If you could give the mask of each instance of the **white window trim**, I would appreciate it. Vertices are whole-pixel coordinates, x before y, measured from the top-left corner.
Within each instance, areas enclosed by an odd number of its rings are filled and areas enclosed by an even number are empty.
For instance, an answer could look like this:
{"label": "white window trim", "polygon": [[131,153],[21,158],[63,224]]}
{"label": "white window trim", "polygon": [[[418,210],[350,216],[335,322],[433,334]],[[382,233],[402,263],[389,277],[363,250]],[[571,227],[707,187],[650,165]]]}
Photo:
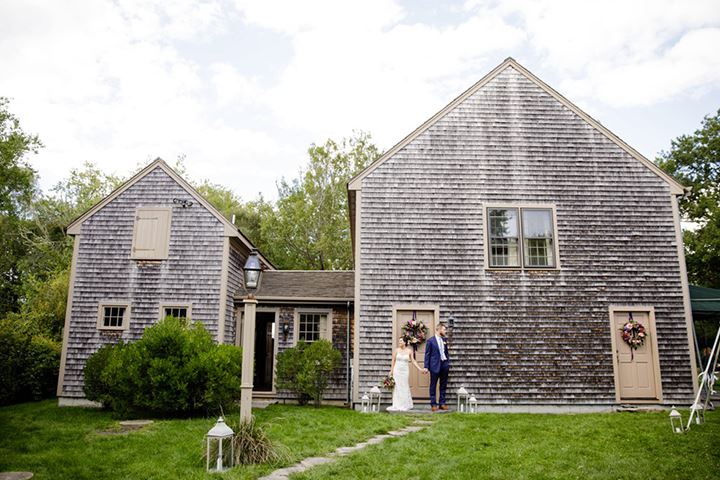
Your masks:
{"label": "white window trim", "polygon": [[324,336],[321,336],[322,339],[332,342],[332,328],[333,324],[332,309],[323,309],[301,308],[296,308],[294,311],[293,345],[294,346],[298,344],[299,338],[299,322],[301,314],[325,314],[327,323]]}
{"label": "white window trim", "polygon": [[[504,203],[495,203],[482,205],[482,217],[484,225],[483,229],[484,235],[484,267],[487,270],[500,271],[523,271],[527,270],[542,271],[552,271],[561,269],[560,262],[556,205],[545,203],[526,203],[506,202]],[[522,209],[547,209],[552,211],[553,239],[554,266],[526,266],[524,252],[524,240],[522,220]],[[518,247],[520,255],[520,266],[491,266],[489,262],[490,256],[490,228],[488,215],[488,211],[492,209],[506,209],[513,208],[518,210]]]}
{"label": "white window trim", "polygon": [[159,310],[159,320],[163,320],[166,316],[165,315],[165,308],[187,308],[187,318],[189,321],[192,317],[192,303],[186,302],[161,302]]}
{"label": "white window trim", "polygon": [[[131,302],[124,300],[117,301],[109,300],[104,300],[99,303],[98,307],[97,326],[97,330],[108,331],[123,331],[129,328],[131,313]],[[125,313],[124,313],[122,325],[117,327],[107,326],[104,325],[104,307],[125,307]]]}
{"label": "white window trim", "polygon": [[[131,259],[143,261],[152,261],[165,260],[168,258],[169,250],[170,237],[172,226],[172,208],[160,206],[145,206],[141,207],[136,207],[133,226],[133,235],[130,256]],[[160,211],[167,212],[168,216],[168,224],[161,250],[156,255],[151,258],[137,255],[135,251],[138,231],[138,218],[143,211]]]}

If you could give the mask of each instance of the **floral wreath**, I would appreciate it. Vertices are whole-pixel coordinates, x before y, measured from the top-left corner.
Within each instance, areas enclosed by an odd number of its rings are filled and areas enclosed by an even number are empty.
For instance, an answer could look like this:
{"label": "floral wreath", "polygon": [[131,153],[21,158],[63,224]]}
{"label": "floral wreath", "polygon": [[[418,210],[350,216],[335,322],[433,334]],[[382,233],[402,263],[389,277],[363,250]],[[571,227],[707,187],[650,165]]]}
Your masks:
{"label": "floral wreath", "polygon": [[628,323],[627,321],[622,328],[622,339],[631,347],[631,358],[634,358],[633,351],[643,345],[647,335],[644,325],[635,321],[632,316],[632,313],[629,313]]}
{"label": "floral wreath", "polygon": [[415,349],[426,341],[428,332],[428,329],[422,321],[418,321],[416,317],[416,311],[413,311],[412,317],[402,328],[403,333],[402,337],[406,344],[411,345]]}

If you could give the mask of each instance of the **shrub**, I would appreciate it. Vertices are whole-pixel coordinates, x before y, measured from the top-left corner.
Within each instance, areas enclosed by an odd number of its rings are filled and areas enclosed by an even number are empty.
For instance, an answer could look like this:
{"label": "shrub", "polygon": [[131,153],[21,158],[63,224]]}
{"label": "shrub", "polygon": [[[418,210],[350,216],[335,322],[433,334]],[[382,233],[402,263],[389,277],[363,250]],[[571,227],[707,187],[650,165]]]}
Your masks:
{"label": "shrub", "polygon": [[87,399],[101,403],[107,408],[110,404],[111,399],[110,392],[110,386],[105,374],[106,369],[116,351],[122,348],[124,344],[121,342],[117,344],[106,345],[102,347],[89,357],[84,368],[84,392]]}
{"label": "shrub", "polygon": [[61,347],[58,342],[39,333],[28,323],[18,319],[0,321],[0,405],[4,405],[33,400],[37,400],[54,396],[56,390],[60,359]]}
{"label": "shrub", "polygon": [[148,412],[158,415],[181,415],[230,407],[240,393],[241,351],[236,347],[226,345],[216,346],[210,335],[200,323],[188,324],[186,320],[169,317],[146,330],[141,339],[133,343],[99,350],[88,361],[91,375],[86,378],[85,388],[106,406],[123,415],[133,411]]}
{"label": "shrub", "polygon": [[341,355],[339,351],[333,348],[331,343],[326,340],[319,340],[307,345],[302,341],[295,347],[287,350],[278,355],[277,368],[278,387],[296,392],[300,404],[305,404],[309,398],[313,399],[316,407],[320,406],[323,394],[327,387],[331,375],[341,363]]}

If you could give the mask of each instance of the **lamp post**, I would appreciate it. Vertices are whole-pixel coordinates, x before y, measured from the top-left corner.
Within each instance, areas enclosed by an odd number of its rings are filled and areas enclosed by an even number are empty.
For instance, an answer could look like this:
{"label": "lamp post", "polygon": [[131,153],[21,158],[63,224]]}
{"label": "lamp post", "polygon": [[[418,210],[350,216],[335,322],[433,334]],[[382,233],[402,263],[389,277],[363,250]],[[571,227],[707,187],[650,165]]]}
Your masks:
{"label": "lamp post", "polygon": [[251,410],[252,406],[253,374],[254,356],[256,311],[257,301],[253,293],[259,283],[262,270],[257,250],[253,249],[248,257],[244,266],[244,273],[245,287],[248,292],[247,296],[243,299],[244,307],[244,315],[242,333],[242,363],[240,421],[250,421],[252,416]]}

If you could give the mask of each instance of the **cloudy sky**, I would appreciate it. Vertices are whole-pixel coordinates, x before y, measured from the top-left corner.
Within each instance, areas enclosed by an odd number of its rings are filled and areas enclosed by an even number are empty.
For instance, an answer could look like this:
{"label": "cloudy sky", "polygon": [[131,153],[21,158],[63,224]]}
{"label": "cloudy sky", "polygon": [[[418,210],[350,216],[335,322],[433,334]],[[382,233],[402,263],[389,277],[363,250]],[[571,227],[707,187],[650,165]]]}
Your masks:
{"label": "cloudy sky", "polygon": [[309,144],[351,135],[354,130],[368,130],[382,150],[390,147],[510,55],[651,159],[675,137],[696,130],[702,118],[720,108],[720,5],[717,0],[601,0],[406,1],[144,0],[1,0],[0,5],[0,96],[11,97],[11,110],[19,116],[26,131],[39,134],[46,147],[31,161],[41,176],[41,185],[45,190],[87,160],[93,161],[107,171],[125,175],[159,155],[172,163],[182,154],[191,179],[207,179],[231,187],[246,200],[260,193],[270,198],[276,197],[275,181],[282,176],[294,175],[307,159],[305,152]]}

